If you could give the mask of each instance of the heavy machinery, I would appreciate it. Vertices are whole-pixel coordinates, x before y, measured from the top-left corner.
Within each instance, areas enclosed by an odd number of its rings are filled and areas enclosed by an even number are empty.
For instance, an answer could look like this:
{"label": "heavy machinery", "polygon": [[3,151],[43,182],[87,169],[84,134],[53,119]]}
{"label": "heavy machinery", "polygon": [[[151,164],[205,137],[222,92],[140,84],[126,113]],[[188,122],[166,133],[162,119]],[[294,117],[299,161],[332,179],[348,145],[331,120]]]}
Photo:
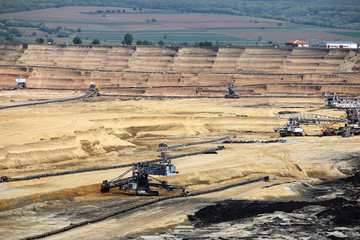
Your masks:
{"label": "heavy machinery", "polygon": [[341,122],[346,122],[346,119],[342,118],[328,116],[310,113],[291,113],[287,114],[282,114],[277,116],[278,119],[289,119],[289,122],[284,125],[280,127],[274,128],[274,132],[279,132],[281,137],[292,136],[302,136],[304,133],[304,129],[299,126],[302,125],[312,125],[331,124]]}
{"label": "heavy machinery", "polygon": [[231,82],[227,84],[227,95],[226,93],[225,98],[239,98],[240,96],[240,94],[236,93],[234,89],[236,88],[234,87],[236,87],[234,83],[236,82],[234,80],[232,81]]}
{"label": "heavy machinery", "polygon": [[333,122],[329,124],[325,124],[325,126],[323,126],[321,130],[323,134],[323,136],[327,136],[338,135],[338,129],[334,128],[333,125],[337,122]]}
{"label": "heavy machinery", "polygon": [[101,85],[100,87],[100,85],[96,85],[95,82],[91,82],[88,91],[89,96],[100,96]]}
{"label": "heavy machinery", "polygon": [[10,90],[22,89],[26,89],[27,87],[26,83],[26,79],[22,78],[17,78],[16,81],[16,85],[10,88]]}
{"label": "heavy machinery", "polygon": [[[132,167],[116,178],[110,181],[104,180],[101,186],[100,191],[104,193],[109,192],[110,188],[119,187],[120,190],[130,190],[135,191],[135,195],[148,196],[156,196],[160,193],[151,189],[151,187],[160,188],[166,189],[168,191],[172,191],[176,189],[182,190],[182,193],[186,195],[189,193],[187,188],[182,186],[170,185],[165,181],[161,181],[149,175],[174,176],[178,173],[175,166],[171,163],[171,159],[167,153],[163,152],[161,154],[161,158],[157,161],[137,163],[132,165]],[[132,176],[130,178],[125,176],[131,172],[132,172]]]}
{"label": "heavy machinery", "polygon": [[360,114],[359,116],[360,108],[360,99],[354,98],[353,99],[347,98],[348,99],[343,98],[339,98],[339,94],[335,92],[328,92],[324,94],[325,99],[324,100],[324,105],[332,108],[344,110],[346,115],[347,123],[344,127],[339,128],[339,134],[341,134],[345,137],[347,137],[351,135],[360,135]]}

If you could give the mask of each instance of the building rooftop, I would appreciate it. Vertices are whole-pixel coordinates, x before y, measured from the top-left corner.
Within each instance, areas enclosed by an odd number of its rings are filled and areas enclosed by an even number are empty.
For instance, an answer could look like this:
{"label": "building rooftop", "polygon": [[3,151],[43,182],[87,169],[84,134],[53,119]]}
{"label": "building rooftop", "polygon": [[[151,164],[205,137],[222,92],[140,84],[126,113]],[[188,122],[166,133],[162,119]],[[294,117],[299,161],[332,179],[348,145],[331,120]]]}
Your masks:
{"label": "building rooftop", "polygon": [[357,44],[355,42],[343,41],[323,41],[323,43],[332,44]]}
{"label": "building rooftop", "polygon": [[292,40],[288,42],[285,43],[288,44],[309,44],[307,42],[300,40]]}

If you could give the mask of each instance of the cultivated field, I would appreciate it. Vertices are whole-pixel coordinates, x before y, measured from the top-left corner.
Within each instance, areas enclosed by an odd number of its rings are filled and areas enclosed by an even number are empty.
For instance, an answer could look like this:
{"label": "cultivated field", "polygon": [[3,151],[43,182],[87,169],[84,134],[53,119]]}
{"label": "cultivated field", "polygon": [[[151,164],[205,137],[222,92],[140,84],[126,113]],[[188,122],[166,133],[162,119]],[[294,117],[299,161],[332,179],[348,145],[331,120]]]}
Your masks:
{"label": "cultivated field", "polygon": [[[187,42],[191,44],[202,41],[211,41],[215,44],[234,44],[269,45],[269,43],[282,43],[296,39],[301,39],[311,43],[315,44],[323,40],[359,41],[360,35],[360,31],[317,27],[288,23],[274,20],[226,15],[184,13],[173,11],[168,11],[144,9],[140,11],[126,8],[82,7],[65,7],[61,8],[39,10],[17,13],[5,14],[2,16],[7,16],[25,19],[36,23],[44,23],[53,27],[59,26],[77,29],[81,27],[82,31],[76,34],[82,38],[85,44],[91,42],[94,38],[98,38],[102,43],[109,44],[120,44],[125,34],[129,33],[133,34],[135,42],[138,40],[147,40],[157,44],[159,40],[163,40],[167,44],[178,44],[181,42]],[[72,38],[58,38],[54,35],[45,36],[45,33],[38,32],[36,37],[31,35],[34,30],[30,30],[27,36],[23,36],[23,40],[33,40],[38,37],[49,37],[54,38],[56,43],[72,43]],[[106,13],[95,13],[98,10],[102,10]],[[106,10],[115,11],[115,13],[107,13]],[[121,13],[116,11],[121,9]]]}

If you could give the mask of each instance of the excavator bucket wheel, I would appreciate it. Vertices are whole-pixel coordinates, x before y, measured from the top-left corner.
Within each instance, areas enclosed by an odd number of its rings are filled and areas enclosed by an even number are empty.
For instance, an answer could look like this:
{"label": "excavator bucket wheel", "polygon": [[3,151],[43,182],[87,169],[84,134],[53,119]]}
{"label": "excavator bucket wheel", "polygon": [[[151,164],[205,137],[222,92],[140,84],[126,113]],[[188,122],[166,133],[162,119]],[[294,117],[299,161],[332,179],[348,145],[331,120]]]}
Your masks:
{"label": "excavator bucket wheel", "polygon": [[109,192],[110,189],[107,187],[106,186],[107,180],[104,180],[101,186],[100,192],[101,191],[103,193]]}
{"label": "excavator bucket wheel", "polygon": [[183,195],[185,196],[189,196],[190,194],[190,192],[188,188],[184,188],[186,189],[183,189]]}

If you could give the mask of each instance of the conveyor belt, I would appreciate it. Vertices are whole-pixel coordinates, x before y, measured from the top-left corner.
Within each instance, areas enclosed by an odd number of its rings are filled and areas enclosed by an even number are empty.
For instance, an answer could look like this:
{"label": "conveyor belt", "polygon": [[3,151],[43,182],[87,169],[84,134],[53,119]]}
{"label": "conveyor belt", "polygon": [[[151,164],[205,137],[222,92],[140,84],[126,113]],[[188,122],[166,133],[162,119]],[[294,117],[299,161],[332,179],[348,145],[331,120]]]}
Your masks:
{"label": "conveyor belt", "polygon": [[182,147],[195,145],[211,143],[216,142],[222,142],[231,138],[227,136],[228,137],[226,137],[215,139],[204,141],[198,142],[194,142],[188,143],[177,145],[171,146],[160,148],[156,151],[158,152],[165,151],[173,149],[177,149]]}
{"label": "conveyor belt", "polygon": [[71,101],[77,100],[85,98],[91,97],[97,94],[99,92],[93,91],[95,92],[90,92],[84,95],[78,97],[65,99],[55,100],[40,102],[30,103],[14,105],[2,106],[0,106],[0,110],[2,109],[6,109],[22,107],[32,106],[39,105],[47,104],[51,103],[55,103]]}
{"label": "conveyor belt", "polygon": [[[49,173],[34,175],[23,177],[19,177],[13,178],[5,176],[0,177],[0,182],[8,182],[21,181],[37,179],[49,177],[59,176],[66,175],[81,173],[88,172],[101,171],[105,170],[122,168],[134,166],[133,165],[137,163],[128,163],[130,164],[125,164],[110,166],[105,167],[91,168],[75,170],[65,171],[53,173]],[[220,147],[197,152],[182,154],[167,157],[170,159],[174,159],[183,157],[196,155],[201,154],[215,153],[217,151],[224,149],[221,145]],[[148,163],[157,162],[163,159],[155,159],[153,160],[137,162],[138,163]]]}

